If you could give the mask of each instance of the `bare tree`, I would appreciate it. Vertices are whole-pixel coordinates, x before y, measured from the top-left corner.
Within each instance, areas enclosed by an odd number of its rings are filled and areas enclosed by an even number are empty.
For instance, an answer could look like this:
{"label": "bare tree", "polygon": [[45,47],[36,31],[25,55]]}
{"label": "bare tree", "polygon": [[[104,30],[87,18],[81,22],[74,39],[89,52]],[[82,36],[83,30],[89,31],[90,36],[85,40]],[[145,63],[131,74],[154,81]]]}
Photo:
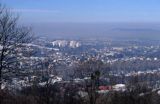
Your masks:
{"label": "bare tree", "polygon": [[29,28],[18,25],[18,16],[14,16],[16,15],[10,11],[5,7],[0,4],[0,86],[2,83],[2,74],[4,70],[8,72],[9,70],[10,72],[12,68],[13,70],[13,65],[14,67],[17,61],[18,61],[16,56],[18,55],[17,51],[20,46],[24,43],[26,43],[31,42],[33,35],[31,33],[31,29]]}
{"label": "bare tree", "polygon": [[77,67],[74,71],[75,78],[82,78],[89,77],[90,79],[85,81],[85,86],[84,84],[87,94],[88,92],[88,98],[89,104],[96,104],[98,96],[99,96],[98,91],[97,93],[100,83],[100,79],[101,73],[104,67],[104,63],[99,60],[93,59],[89,59],[89,60],[82,62],[80,62],[77,66]]}
{"label": "bare tree", "polygon": [[91,74],[91,81],[90,85],[87,85],[86,89],[87,87],[87,92],[89,96],[89,103],[92,104],[96,104],[98,96],[99,96],[97,91],[98,91],[99,84],[100,72],[99,70],[96,71]]}
{"label": "bare tree", "polygon": [[98,70],[101,70],[102,71],[104,67],[104,63],[102,61],[94,59],[90,59],[82,62],[79,62],[79,63],[74,66],[76,66],[74,70],[74,74],[76,78],[78,77],[79,78],[90,77],[90,75],[94,72]]}

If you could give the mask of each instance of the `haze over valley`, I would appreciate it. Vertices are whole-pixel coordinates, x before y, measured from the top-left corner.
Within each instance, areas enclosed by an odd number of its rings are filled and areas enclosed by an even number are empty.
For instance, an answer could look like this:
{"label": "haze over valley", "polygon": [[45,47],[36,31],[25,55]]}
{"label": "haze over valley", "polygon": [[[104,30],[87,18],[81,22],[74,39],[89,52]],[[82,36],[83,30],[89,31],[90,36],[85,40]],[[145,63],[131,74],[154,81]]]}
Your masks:
{"label": "haze over valley", "polygon": [[37,36],[45,36],[51,38],[71,39],[86,38],[100,38],[105,39],[103,38],[116,39],[135,39],[154,40],[159,40],[160,38],[160,23],[34,23],[32,26]]}

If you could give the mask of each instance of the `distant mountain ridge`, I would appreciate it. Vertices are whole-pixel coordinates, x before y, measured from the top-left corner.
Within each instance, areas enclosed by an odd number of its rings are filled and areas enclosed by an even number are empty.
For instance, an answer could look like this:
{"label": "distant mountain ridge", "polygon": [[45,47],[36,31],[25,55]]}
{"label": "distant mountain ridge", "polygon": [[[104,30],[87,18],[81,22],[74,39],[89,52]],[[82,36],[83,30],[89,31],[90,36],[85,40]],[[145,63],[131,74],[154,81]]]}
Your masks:
{"label": "distant mountain ridge", "polygon": [[66,39],[85,38],[103,38],[128,39],[159,39],[160,41],[160,23],[38,23],[33,26],[36,34],[42,36],[46,36],[50,38],[62,38]]}

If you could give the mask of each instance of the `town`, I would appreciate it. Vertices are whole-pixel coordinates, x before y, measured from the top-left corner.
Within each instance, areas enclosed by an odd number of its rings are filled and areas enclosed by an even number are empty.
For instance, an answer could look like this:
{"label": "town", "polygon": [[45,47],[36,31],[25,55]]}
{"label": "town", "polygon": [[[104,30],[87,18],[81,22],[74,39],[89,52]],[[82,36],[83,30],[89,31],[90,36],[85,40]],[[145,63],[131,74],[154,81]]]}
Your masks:
{"label": "town", "polygon": [[158,0],[76,0],[0,0],[0,104],[160,104],[160,27],[159,14],[160,8]]}
{"label": "town", "polygon": [[[2,89],[8,88],[11,89],[21,89],[25,87],[31,86],[37,83],[41,86],[45,86],[48,82],[48,80],[51,84],[60,83],[76,83],[74,84],[81,83],[83,86],[86,79],[90,79],[90,75],[93,70],[88,70],[88,71],[81,69],[81,73],[85,73],[80,75],[80,71],[77,75],[75,71],[79,71],[77,66],[82,67],[78,64],[92,60],[96,63],[100,62],[100,66],[94,70],[99,70],[102,74],[100,78],[100,90],[114,90],[125,90],[126,85],[128,85],[133,77],[138,76],[138,81],[142,83],[146,83],[151,88],[155,89],[159,89],[160,87],[160,44],[157,40],[153,42],[155,43],[149,42],[145,44],[140,41],[132,41],[100,40],[63,40],[65,39],[57,40],[48,40],[45,36],[37,39],[33,42],[29,44],[23,44],[21,48],[17,48],[16,51],[19,53],[17,59],[20,63],[17,63],[17,67],[18,71],[13,70],[13,73],[8,73],[4,74],[4,78],[2,82]],[[7,69],[3,71],[7,73]]]}

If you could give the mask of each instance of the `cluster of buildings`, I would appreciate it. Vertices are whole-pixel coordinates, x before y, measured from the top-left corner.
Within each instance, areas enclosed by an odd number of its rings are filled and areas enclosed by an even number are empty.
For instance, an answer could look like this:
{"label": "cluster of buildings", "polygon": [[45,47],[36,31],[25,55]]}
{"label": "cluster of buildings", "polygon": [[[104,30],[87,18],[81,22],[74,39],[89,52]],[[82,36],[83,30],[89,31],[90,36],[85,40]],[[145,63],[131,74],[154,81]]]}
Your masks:
{"label": "cluster of buildings", "polygon": [[[125,45],[115,44],[114,42],[110,41],[98,41],[100,40],[89,41],[77,40],[79,41],[73,40],[63,40],[45,41],[45,39],[40,39],[30,44],[23,44],[23,47],[17,49],[18,54],[17,58],[19,61],[20,72],[21,72],[20,76],[13,76],[8,83],[4,79],[4,82],[2,88],[4,88],[9,85],[12,87],[17,85],[18,89],[19,89],[24,86],[31,86],[37,79],[37,83],[42,86],[46,84],[46,80],[53,84],[56,82],[63,82],[67,81],[65,76],[68,72],[68,69],[72,68],[74,65],[80,61],[89,60],[87,59],[93,58],[97,60],[100,60],[105,63],[110,63],[108,64],[114,65],[114,63],[121,62],[133,62],[138,60],[138,61],[142,62],[146,61],[149,63],[160,62],[160,47],[159,45],[155,46],[136,45],[136,44],[131,45],[124,42]],[[112,74],[113,69],[110,71],[110,75],[117,76],[125,75],[126,77],[138,75],[151,74],[156,74],[160,73],[159,67],[159,68],[152,70],[154,69],[146,69],[149,71],[142,71],[140,70],[136,72],[132,71],[128,72],[129,71],[114,71],[117,72]],[[102,90],[98,93],[102,93],[104,89],[105,90],[115,89],[116,90],[122,90],[126,89],[124,84],[119,84],[111,87],[107,86],[100,86],[99,90]],[[45,77],[41,77],[45,75],[48,76],[48,81]],[[50,74],[46,75],[46,72]],[[154,66],[158,66],[158,64]]]}
{"label": "cluster of buildings", "polygon": [[77,48],[81,46],[80,42],[72,40],[71,41],[63,40],[56,40],[52,42],[53,47],[64,47]]}

